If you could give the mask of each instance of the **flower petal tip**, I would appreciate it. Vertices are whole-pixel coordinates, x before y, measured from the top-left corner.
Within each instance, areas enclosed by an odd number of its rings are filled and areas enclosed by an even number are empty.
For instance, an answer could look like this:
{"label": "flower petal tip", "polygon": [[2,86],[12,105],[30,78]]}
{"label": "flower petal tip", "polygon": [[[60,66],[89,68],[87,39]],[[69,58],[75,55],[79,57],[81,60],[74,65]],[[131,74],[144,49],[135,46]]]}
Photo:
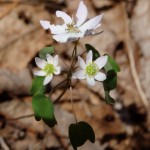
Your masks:
{"label": "flower petal tip", "polygon": [[50,22],[49,21],[41,20],[40,19],[40,23],[42,27],[46,30],[50,28]]}

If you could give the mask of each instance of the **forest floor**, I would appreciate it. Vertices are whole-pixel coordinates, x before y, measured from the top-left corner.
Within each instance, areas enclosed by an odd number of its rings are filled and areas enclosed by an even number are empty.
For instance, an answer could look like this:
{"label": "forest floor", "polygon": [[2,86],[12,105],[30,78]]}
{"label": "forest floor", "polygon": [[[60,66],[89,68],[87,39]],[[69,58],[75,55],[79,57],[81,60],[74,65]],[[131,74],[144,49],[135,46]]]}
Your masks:
{"label": "forest floor", "polygon": [[[86,37],[80,40],[78,47],[78,55],[85,51],[85,44],[88,43],[97,48],[101,54],[107,53],[113,57],[120,66],[121,70],[118,76],[118,82],[117,89],[111,93],[117,101],[114,105],[109,105],[104,102],[104,94],[102,85],[97,83],[95,87],[91,88],[86,85],[85,81],[73,81],[73,96],[76,114],[78,120],[87,121],[93,128],[96,134],[96,142],[93,144],[88,142],[78,149],[80,150],[150,150],[150,119],[149,114],[150,108],[147,104],[150,99],[149,85],[150,85],[150,20],[150,0],[84,0],[89,10],[89,18],[98,14],[105,13],[102,21],[102,25],[99,30],[104,32],[99,35],[91,37]],[[42,121],[37,122],[31,114],[33,114],[32,105],[32,98],[29,93],[33,77],[33,71],[36,67],[34,59],[42,48],[48,45],[55,45],[55,49],[65,63],[69,65],[73,46],[71,43],[65,44],[56,43],[52,38],[52,36],[41,27],[39,22],[41,19],[46,20],[50,20],[54,23],[58,23],[61,19],[56,19],[55,14],[55,10],[62,10],[70,14],[75,14],[80,0],[12,0],[0,0],[0,150],[72,150],[68,137],[68,128],[69,124],[74,122],[74,117],[72,111],[72,107],[70,103],[70,94],[69,89],[65,94],[59,103],[55,105],[55,112],[58,124],[57,126],[51,129],[45,125]],[[66,77],[55,77],[55,81],[53,80],[49,86],[50,89],[63,80]],[[52,99],[55,99],[61,92],[66,84],[62,84],[52,95]],[[28,117],[19,119],[18,117],[27,115]]]}

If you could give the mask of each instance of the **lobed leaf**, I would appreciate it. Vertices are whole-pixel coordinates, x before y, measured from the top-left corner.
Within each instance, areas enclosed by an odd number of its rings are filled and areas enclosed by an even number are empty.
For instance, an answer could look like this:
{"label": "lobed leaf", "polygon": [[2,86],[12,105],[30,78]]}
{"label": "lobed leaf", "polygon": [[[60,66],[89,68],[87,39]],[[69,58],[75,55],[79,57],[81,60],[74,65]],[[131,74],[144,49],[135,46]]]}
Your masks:
{"label": "lobed leaf", "polygon": [[32,84],[32,86],[30,90],[30,94],[32,95],[37,94],[43,94],[45,92],[46,88],[47,87],[43,85],[43,82],[45,77],[41,76],[37,76],[33,79]]}
{"label": "lobed leaf", "polygon": [[108,56],[108,60],[105,66],[104,65],[104,69],[106,70],[107,73],[109,70],[114,70],[116,73],[120,71],[120,67],[119,66],[113,58],[108,55],[106,56]]}
{"label": "lobed leaf", "polygon": [[107,75],[106,80],[102,83],[105,84],[105,89],[107,87],[108,90],[112,90],[116,88],[117,84],[117,75],[115,71],[113,70],[109,70],[107,73]]}
{"label": "lobed leaf", "polygon": [[34,111],[35,117],[35,119],[38,121],[42,119],[49,127],[53,127],[56,123],[57,124],[54,114],[54,107],[52,101],[47,97],[43,94],[36,94],[35,96],[34,94],[32,101],[32,106]]}
{"label": "lobed leaf", "polygon": [[70,141],[74,149],[75,150],[77,150],[77,147],[81,146],[88,140],[90,140],[93,144],[95,141],[95,134],[92,127],[87,123],[82,121],[80,122],[79,122],[76,124],[71,124],[69,127],[69,135]]}
{"label": "lobed leaf", "polygon": [[86,50],[89,52],[91,49],[93,53],[93,61],[97,59],[99,56],[100,58],[100,55],[98,51],[99,50],[96,50],[93,46],[89,44],[85,44]]}
{"label": "lobed leaf", "polygon": [[39,53],[39,57],[46,60],[46,54],[50,54],[50,55],[54,53],[54,46],[48,46],[50,47],[46,47],[42,49]]}
{"label": "lobed leaf", "polygon": [[109,92],[111,91],[107,90],[105,92],[105,100],[107,104],[114,104],[115,102],[115,100],[111,97]]}

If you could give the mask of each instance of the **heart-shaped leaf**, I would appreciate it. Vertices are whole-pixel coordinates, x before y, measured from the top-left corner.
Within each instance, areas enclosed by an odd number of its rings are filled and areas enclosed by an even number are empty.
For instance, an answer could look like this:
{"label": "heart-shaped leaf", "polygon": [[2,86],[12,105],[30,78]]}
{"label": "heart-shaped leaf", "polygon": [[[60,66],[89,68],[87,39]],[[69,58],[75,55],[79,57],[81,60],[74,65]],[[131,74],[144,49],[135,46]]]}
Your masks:
{"label": "heart-shaped leaf", "polygon": [[114,104],[115,102],[115,100],[111,97],[109,92],[111,91],[107,90],[105,92],[105,100],[107,104]]}
{"label": "heart-shaped leaf", "polygon": [[48,46],[50,47],[46,47],[41,50],[39,54],[39,57],[46,60],[46,54],[50,54],[50,55],[54,53],[54,46]]}
{"label": "heart-shaped leaf", "polygon": [[76,124],[71,124],[69,127],[69,135],[70,141],[74,149],[75,150],[77,150],[77,147],[81,146],[88,140],[90,140],[93,144],[95,141],[95,134],[92,127],[87,123],[82,121],[80,122],[79,122]]}
{"label": "heart-shaped leaf", "polygon": [[46,88],[47,87],[43,85],[43,82],[45,77],[41,76],[36,76],[32,82],[32,86],[30,92],[31,95],[38,94],[43,94],[45,92]]}
{"label": "heart-shaped leaf", "polygon": [[86,50],[89,52],[91,49],[93,53],[93,61],[97,59],[99,56],[100,58],[100,55],[98,51],[91,45],[89,44],[85,44]]}
{"label": "heart-shaped leaf", "polygon": [[54,107],[52,101],[47,97],[43,94],[36,94],[35,96],[34,94],[32,101],[32,106],[34,111],[35,117],[35,119],[38,121],[42,119],[49,127],[53,127],[56,123],[57,124],[54,114]]}
{"label": "heart-shaped leaf", "polygon": [[105,66],[104,67],[107,73],[109,70],[114,70],[116,73],[120,71],[120,67],[119,66],[113,58],[108,55],[106,56],[108,56],[108,60]]}
{"label": "heart-shaped leaf", "polygon": [[104,83],[105,87],[107,87],[108,90],[112,90],[116,88],[117,84],[117,75],[115,71],[113,70],[109,70],[107,73],[107,77],[105,81],[104,79],[103,85]]}

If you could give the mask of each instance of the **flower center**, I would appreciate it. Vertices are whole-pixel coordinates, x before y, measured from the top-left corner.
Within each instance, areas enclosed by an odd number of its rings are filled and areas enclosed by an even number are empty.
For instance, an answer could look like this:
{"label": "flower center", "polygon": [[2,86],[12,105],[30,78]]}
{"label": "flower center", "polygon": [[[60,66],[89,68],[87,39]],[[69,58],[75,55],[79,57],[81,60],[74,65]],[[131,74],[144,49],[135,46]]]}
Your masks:
{"label": "flower center", "polygon": [[45,65],[45,66],[43,70],[45,73],[46,71],[46,74],[47,76],[53,74],[54,74],[55,70],[54,65],[52,64],[49,64]]}
{"label": "flower center", "polygon": [[74,22],[70,23],[72,24],[67,24],[67,29],[65,29],[69,32],[73,33],[74,32],[79,33],[80,31],[78,27],[76,26]]}
{"label": "flower center", "polygon": [[89,77],[93,77],[94,76],[98,73],[99,69],[97,65],[98,64],[93,63],[95,62],[90,62],[92,63],[88,63],[90,64],[86,66],[85,71],[85,72]]}

